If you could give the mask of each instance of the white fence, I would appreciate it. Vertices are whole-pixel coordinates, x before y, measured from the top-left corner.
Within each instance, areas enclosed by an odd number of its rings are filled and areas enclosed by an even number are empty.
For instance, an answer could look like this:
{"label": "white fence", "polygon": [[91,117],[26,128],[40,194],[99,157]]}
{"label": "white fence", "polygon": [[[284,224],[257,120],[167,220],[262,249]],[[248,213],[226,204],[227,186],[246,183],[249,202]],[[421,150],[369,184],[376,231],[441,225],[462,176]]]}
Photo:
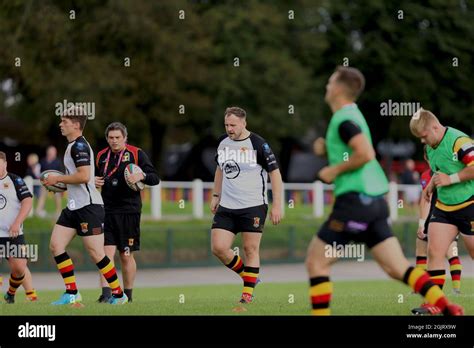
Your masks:
{"label": "white fence", "polygon": [[[192,216],[188,216],[199,219],[204,217],[205,209],[209,209],[204,199],[204,189],[213,190],[213,182],[205,182],[198,179],[190,182],[174,181],[160,182],[160,185],[145,188],[150,190],[151,198],[151,219],[160,220],[164,218],[162,210],[162,189],[188,189],[192,190]],[[324,214],[325,198],[325,191],[333,191],[333,185],[329,185],[325,184],[320,181],[316,181],[313,183],[283,183],[283,193],[290,190],[301,191],[312,191],[312,216],[321,218]],[[401,185],[394,182],[390,182],[389,187],[389,191],[386,198],[390,209],[390,219],[395,222],[398,218],[398,210],[403,202],[400,202],[399,196],[399,192],[403,192],[407,195],[411,195],[412,199],[416,201],[419,197],[421,190],[420,185]],[[29,177],[24,179],[31,191],[34,186],[40,185],[39,180],[33,180]],[[289,203],[286,199],[282,199],[282,209],[283,215]],[[269,184],[267,189],[271,190],[271,185]]]}

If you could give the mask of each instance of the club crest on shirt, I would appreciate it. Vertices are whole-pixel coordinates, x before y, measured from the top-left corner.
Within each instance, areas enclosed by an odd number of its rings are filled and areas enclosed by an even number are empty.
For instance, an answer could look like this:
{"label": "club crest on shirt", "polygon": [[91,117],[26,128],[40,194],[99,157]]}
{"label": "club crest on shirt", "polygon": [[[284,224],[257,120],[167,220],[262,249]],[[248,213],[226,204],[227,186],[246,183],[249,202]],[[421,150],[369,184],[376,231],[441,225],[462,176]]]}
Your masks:
{"label": "club crest on shirt", "polygon": [[8,189],[9,188],[9,184],[8,183],[4,183],[3,186],[4,189]]}
{"label": "club crest on shirt", "polygon": [[129,152],[125,152],[122,159],[122,162],[129,162],[130,160],[130,154]]}
{"label": "club crest on shirt", "polygon": [[128,244],[129,246],[133,246],[134,243],[134,239],[133,238],[129,238],[128,240]]}
{"label": "club crest on shirt", "polygon": [[88,231],[88,223],[83,222],[83,223],[80,224],[82,233],[87,233]]}
{"label": "club crest on shirt", "polygon": [[227,160],[223,165],[223,171],[227,179],[234,179],[239,176],[240,172],[240,168],[237,162],[236,162],[232,160]]}
{"label": "club crest on shirt", "polygon": [[260,217],[254,217],[254,222],[253,226],[254,228],[258,228],[260,225]]}

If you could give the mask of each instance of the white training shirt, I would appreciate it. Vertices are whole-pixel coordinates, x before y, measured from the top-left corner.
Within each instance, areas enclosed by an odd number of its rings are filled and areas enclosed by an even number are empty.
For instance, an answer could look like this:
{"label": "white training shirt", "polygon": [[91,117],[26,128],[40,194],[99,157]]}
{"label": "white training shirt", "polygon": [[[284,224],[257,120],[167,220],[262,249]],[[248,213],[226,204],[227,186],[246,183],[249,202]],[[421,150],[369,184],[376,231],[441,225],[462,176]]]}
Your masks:
{"label": "white training shirt", "polygon": [[[14,174],[8,173],[4,178],[0,178],[0,238],[10,237],[9,234],[9,230],[12,224],[13,224],[19,213],[21,208],[21,201],[26,198],[32,197],[32,195],[23,179]],[[21,225],[19,234],[23,235],[23,225]]]}
{"label": "white training shirt", "polygon": [[275,156],[267,142],[261,137],[253,132],[247,138],[240,140],[232,140],[226,135],[220,137],[216,155],[216,161],[223,173],[222,191],[221,193],[220,206],[230,209],[241,209],[268,204],[267,195],[267,187],[268,173],[279,168]]}
{"label": "white training shirt", "polygon": [[77,173],[77,168],[83,166],[90,166],[90,178],[88,184],[67,184],[68,200],[67,208],[70,210],[78,210],[88,205],[95,204],[103,205],[103,201],[101,196],[95,186],[95,167],[93,163],[94,154],[90,146],[84,137],[80,136],[76,140],[69,143],[64,156],[64,165],[66,169],[66,175],[72,175]]}

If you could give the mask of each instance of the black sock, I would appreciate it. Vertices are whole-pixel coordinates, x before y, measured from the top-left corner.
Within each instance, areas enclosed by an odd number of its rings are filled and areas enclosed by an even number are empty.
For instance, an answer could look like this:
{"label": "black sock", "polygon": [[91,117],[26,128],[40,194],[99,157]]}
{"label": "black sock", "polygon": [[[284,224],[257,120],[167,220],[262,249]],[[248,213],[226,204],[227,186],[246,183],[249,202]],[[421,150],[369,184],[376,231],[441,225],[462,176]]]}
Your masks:
{"label": "black sock", "polygon": [[124,293],[127,295],[129,303],[130,302],[132,302],[132,293],[133,289],[124,289]]}
{"label": "black sock", "polygon": [[106,286],[108,287],[102,287],[102,295],[105,297],[110,297],[112,296],[112,292],[110,287]]}

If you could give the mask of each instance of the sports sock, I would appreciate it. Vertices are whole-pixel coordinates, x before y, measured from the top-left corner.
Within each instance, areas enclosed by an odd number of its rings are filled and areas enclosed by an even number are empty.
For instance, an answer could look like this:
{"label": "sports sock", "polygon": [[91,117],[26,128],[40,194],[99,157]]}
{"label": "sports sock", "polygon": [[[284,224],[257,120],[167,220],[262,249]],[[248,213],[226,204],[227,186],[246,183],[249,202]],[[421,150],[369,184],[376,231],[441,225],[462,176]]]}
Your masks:
{"label": "sports sock", "polygon": [[459,257],[457,256],[456,256],[449,259],[450,267],[450,272],[452,281],[452,285],[453,289],[455,289],[459,290],[461,286],[461,281],[462,265]]}
{"label": "sports sock", "polygon": [[244,285],[242,293],[242,296],[247,296],[251,298],[256,284],[259,273],[259,267],[253,267],[245,266],[243,274]]}
{"label": "sports sock", "polygon": [[102,287],[102,296],[106,297],[110,297],[112,296],[112,292],[110,287],[108,286],[106,287]]}
{"label": "sports sock", "polygon": [[16,277],[12,274],[10,275],[9,284],[9,289],[7,292],[9,295],[14,296],[18,288],[22,283],[24,279],[24,275],[20,277]]}
{"label": "sports sock", "polygon": [[322,276],[310,278],[310,286],[309,293],[312,306],[311,315],[330,315],[331,312],[329,307],[332,295],[333,289],[333,283],[331,283],[328,276]]}
{"label": "sports sock", "polygon": [[446,272],[443,268],[442,270],[429,270],[427,271],[430,276],[430,278],[432,282],[440,287],[440,289],[443,289],[446,277]]}
{"label": "sports sock", "polygon": [[421,269],[410,266],[405,273],[403,278],[403,282],[407,284],[417,293],[423,296],[429,304],[437,306],[443,313],[446,309],[449,302],[440,287],[435,284],[430,278],[429,274]]}
{"label": "sports sock", "polygon": [[422,269],[422,270],[426,270],[427,268],[427,257],[425,256],[416,256],[416,267]]}
{"label": "sports sock", "polygon": [[120,285],[114,264],[111,261],[106,255],[104,258],[96,264],[102,274],[109,284],[113,297],[120,298],[124,295]]}
{"label": "sports sock", "polygon": [[71,294],[77,294],[78,292],[76,284],[76,281],[74,273],[74,266],[71,259],[67,253],[68,252],[64,252],[64,253],[54,257],[59,271],[60,271],[62,277],[65,284],[66,289],[66,293]]}
{"label": "sports sock", "polygon": [[227,267],[235,272],[240,276],[243,277],[244,269],[244,264],[240,256],[239,255],[235,255],[231,262],[225,266]]}
{"label": "sports sock", "polygon": [[37,298],[37,294],[35,289],[31,289],[33,290],[25,291],[27,297],[32,298]]}
{"label": "sports sock", "polygon": [[133,289],[124,289],[124,293],[126,294],[128,298],[128,302],[132,302],[132,295]]}

